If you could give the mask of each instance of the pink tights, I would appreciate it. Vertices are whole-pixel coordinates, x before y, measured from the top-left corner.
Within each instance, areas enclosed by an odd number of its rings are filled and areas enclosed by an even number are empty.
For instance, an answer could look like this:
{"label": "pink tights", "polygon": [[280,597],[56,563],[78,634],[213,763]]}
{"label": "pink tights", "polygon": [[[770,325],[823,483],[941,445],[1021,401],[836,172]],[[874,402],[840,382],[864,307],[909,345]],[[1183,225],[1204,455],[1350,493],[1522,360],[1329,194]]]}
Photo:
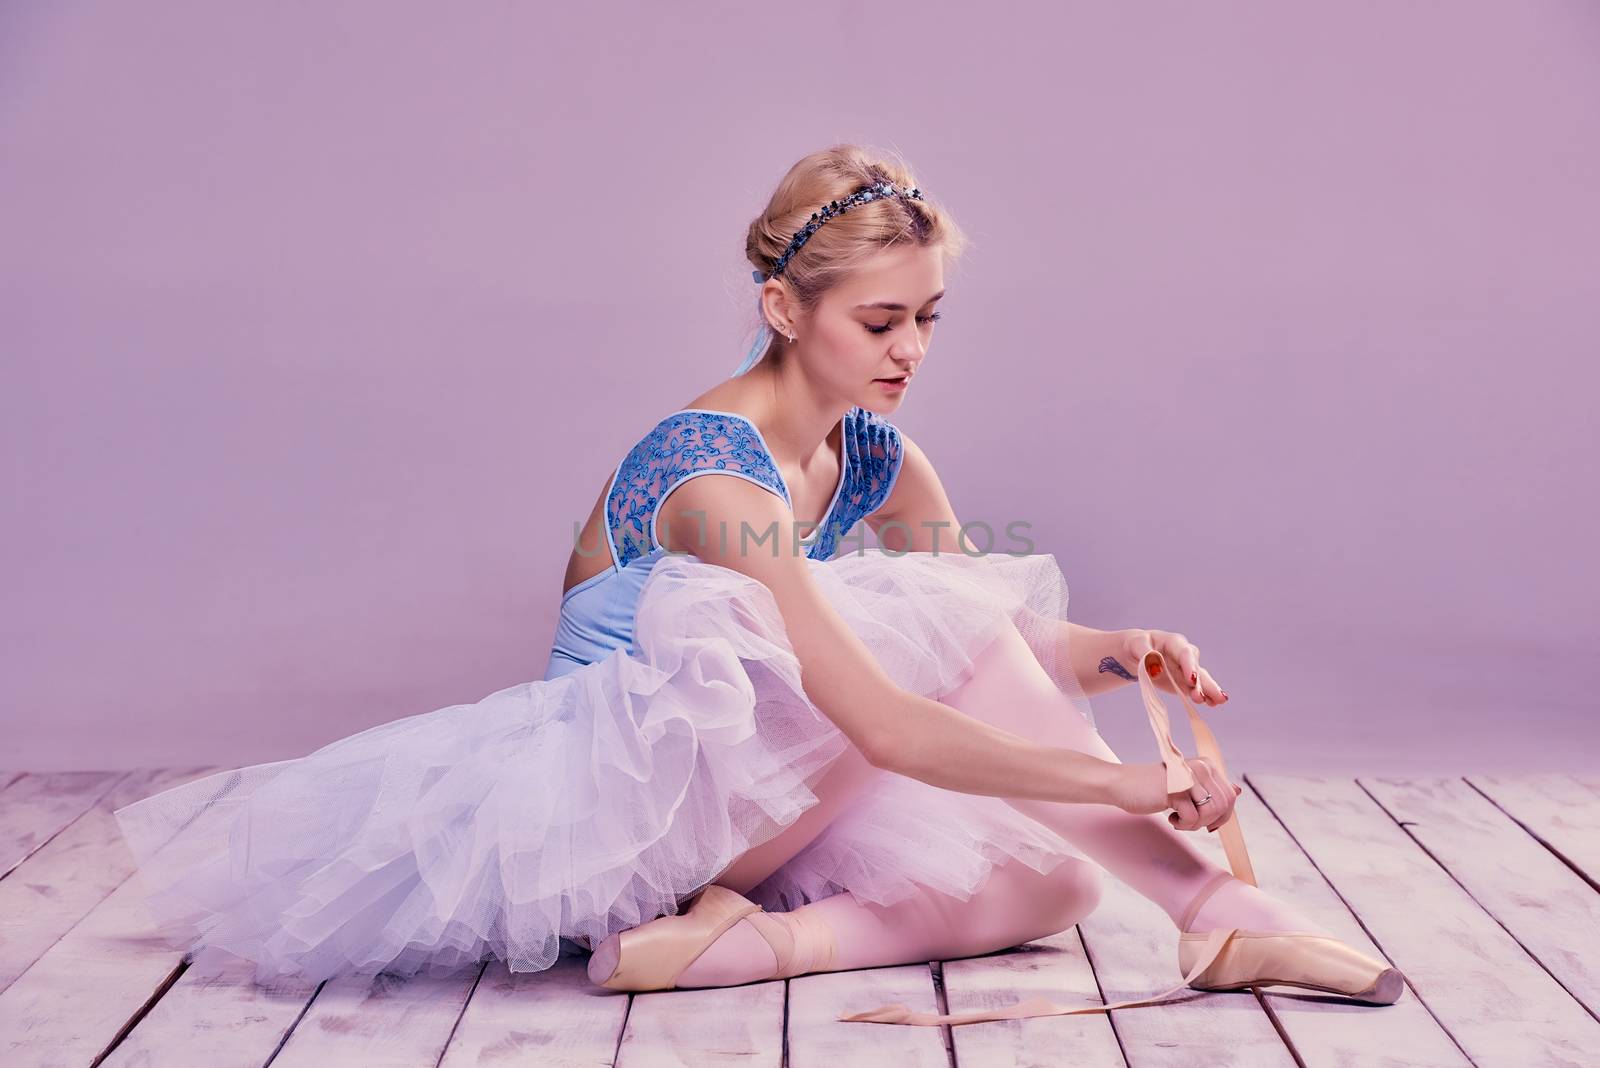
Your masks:
{"label": "pink tights", "polygon": [[[1202,855],[1185,836],[1201,832],[1175,831],[1162,814],[1134,815],[1110,805],[1007,799],[1008,803],[1055,830],[1098,863],[1067,857],[1045,875],[1016,860],[997,866],[984,886],[967,901],[929,890],[888,906],[860,903],[845,892],[772,916],[789,929],[817,972],[958,958],[993,952],[1063,931],[1093,911],[1102,893],[1101,868],[1164,909],[1175,924],[1204,884],[1223,869]],[[1042,744],[1084,751],[1114,762],[1118,757],[1044,672],[1020,634],[1012,627],[980,654],[973,676],[941,700],[973,716]],[[779,835],[740,857],[714,881],[745,894],[812,840],[884,771],[874,768],[852,746],[813,789],[820,801]],[[678,977],[679,987],[723,986],[765,979],[775,971],[775,955],[757,929],[744,919],[732,926]],[[1197,931],[1226,926],[1263,930],[1323,930],[1291,906],[1246,883],[1232,879],[1208,899],[1188,927]]]}

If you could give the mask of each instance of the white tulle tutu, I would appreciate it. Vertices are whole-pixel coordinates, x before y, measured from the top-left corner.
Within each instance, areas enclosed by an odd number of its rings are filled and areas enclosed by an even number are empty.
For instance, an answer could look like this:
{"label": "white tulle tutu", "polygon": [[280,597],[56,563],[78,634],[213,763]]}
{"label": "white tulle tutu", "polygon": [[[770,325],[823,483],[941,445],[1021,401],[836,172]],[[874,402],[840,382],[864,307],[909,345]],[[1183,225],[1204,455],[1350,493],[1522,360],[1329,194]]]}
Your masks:
{"label": "white tulle tutu", "polygon": [[[772,838],[818,800],[812,788],[849,741],[804,695],[799,667],[769,589],[739,572],[685,555],[661,558],[643,586],[635,617],[635,645],[561,677],[511,686],[476,701],[392,721],[331,743],[307,756],[212,774],[115,810],[158,932],[170,944],[196,954],[213,949],[254,962],[257,981],[379,972],[441,975],[493,956],[517,972],[545,969],[564,953],[589,950],[610,934],[673,912],[744,852]],[[1068,589],[1052,555],[892,554],[874,549],[807,563],[824,595],[898,686],[937,699],[968,677],[976,656],[1003,626],[1016,626],[1058,687],[1093,722],[1060,640]],[[777,912],[839,892],[887,905],[925,886],[965,899],[982,887],[994,865],[1015,857],[1044,873],[1079,850],[998,798],[955,793],[898,775],[887,775],[747,897]]]}

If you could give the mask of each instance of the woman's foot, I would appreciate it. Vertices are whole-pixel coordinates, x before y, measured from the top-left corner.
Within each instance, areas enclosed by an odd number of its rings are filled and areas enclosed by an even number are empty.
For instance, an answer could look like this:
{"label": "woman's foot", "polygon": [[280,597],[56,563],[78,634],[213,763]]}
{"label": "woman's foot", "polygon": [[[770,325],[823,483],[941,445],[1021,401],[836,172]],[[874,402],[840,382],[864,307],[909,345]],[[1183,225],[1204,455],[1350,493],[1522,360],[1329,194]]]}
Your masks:
{"label": "woman's foot", "polygon": [[[1286,902],[1226,872],[1220,872],[1194,896],[1201,903],[1197,912],[1192,901],[1188,910],[1187,923],[1179,922],[1181,932],[1202,932],[1224,927],[1258,931],[1331,933]],[[1212,883],[1220,884],[1205,897]]]}
{"label": "woman's foot", "polygon": [[712,883],[699,896],[686,913],[660,917],[606,939],[592,952],[587,969],[591,982],[607,988],[634,991],[733,985],[832,969],[837,949],[831,926],[809,906],[791,912],[770,914],[733,891]]}
{"label": "woman's foot", "polygon": [[1210,879],[1193,898],[1179,922],[1179,970],[1192,988],[1204,990],[1243,990],[1258,986],[1285,985],[1344,995],[1376,1004],[1392,1004],[1403,994],[1405,976],[1385,961],[1349,946],[1290,906],[1224,871]]}
{"label": "woman's foot", "polygon": [[764,979],[774,975],[779,967],[774,950],[746,916],[721,936],[679,975],[677,987],[712,987],[736,985]]}
{"label": "woman's foot", "polygon": [[599,986],[618,990],[641,991],[672,989],[684,970],[744,917],[760,911],[760,906],[719,885],[711,884],[702,889],[685,912],[662,916],[604,939],[593,952],[586,968],[590,979]]}
{"label": "woman's foot", "polygon": [[620,956],[620,936],[614,935],[605,939],[593,950],[587,963],[587,975],[591,982],[598,986],[603,985],[615,972]]}

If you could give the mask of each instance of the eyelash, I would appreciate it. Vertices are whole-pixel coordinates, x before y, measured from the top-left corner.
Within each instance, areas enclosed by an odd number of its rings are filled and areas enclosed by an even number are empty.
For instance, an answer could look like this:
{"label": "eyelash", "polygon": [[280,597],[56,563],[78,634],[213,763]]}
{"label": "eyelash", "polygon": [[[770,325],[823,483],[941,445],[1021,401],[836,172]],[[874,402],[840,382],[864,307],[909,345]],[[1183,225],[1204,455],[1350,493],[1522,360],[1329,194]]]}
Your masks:
{"label": "eyelash", "polygon": [[[865,325],[866,330],[871,333],[879,334],[886,332],[890,329],[890,324],[884,324],[883,326],[877,327],[870,325]],[[942,318],[942,312],[936,312],[931,315],[926,317],[918,317],[919,321],[931,322],[935,322]]]}

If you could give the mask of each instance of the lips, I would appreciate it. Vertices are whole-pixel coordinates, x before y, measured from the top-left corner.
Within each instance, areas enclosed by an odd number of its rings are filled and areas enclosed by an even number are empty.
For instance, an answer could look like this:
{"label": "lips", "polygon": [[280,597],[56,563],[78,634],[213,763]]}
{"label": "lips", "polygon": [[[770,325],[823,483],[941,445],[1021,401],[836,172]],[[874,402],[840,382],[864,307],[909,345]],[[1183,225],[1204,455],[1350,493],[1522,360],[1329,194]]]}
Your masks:
{"label": "lips", "polygon": [[908,374],[892,377],[875,379],[875,381],[888,382],[897,382],[908,381],[911,376]]}

